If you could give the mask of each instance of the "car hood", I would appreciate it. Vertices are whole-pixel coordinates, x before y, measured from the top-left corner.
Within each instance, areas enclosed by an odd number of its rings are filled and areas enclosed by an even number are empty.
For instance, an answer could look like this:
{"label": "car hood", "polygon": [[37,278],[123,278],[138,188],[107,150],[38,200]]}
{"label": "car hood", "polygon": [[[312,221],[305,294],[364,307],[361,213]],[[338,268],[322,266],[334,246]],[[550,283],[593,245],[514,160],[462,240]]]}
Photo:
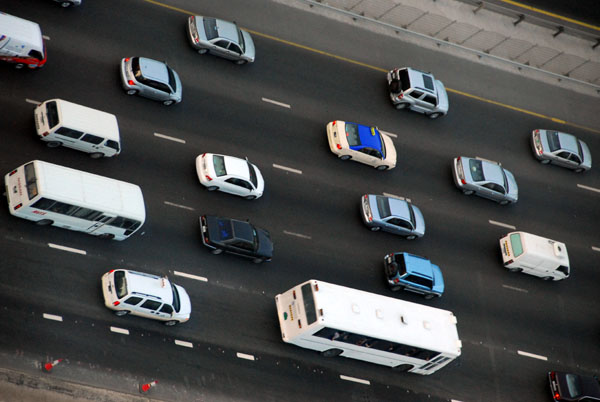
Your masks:
{"label": "car hood", "polygon": [[434,280],[433,279],[434,285],[432,289],[432,290],[441,294],[444,292],[445,287],[442,273],[439,267],[440,266],[434,265],[436,264],[431,264],[432,271]]}
{"label": "car hood", "polygon": [[449,103],[448,99],[447,92],[442,82],[438,80],[435,80],[435,84],[438,97],[438,109],[446,114],[449,108]]}
{"label": "car hood", "polygon": [[579,141],[582,149],[583,155],[583,161],[581,165],[586,168],[590,169],[592,165],[592,157],[589,148],[586,143],[580,140]]}
{"label": "car hood", "polygon": [[273,243],[270,236],[269,232],[263,229],[257,228],[256,229],[258,237],[259,247],[257,252],[260,256],[268,258],[272,258],[273,252]]}
{"label": "car hood", "polygon": [[180,302],[180,308],[179,312],[174,313],[179,316],[188,317],[191,313],[191,303],[190,298],[188,294],[184,288],[176,284],[174,284],[179,294]]}
{"label": "car hood", "polygon": [[244,55],[253,61],[254,61],[255,57],[255,48],[254,43],[249,33],[244,30],[240,30],[242,34],[244,41],[245,47],[244,51]]}
{"label": "car hood", "polygon": [[388,136],[380,132],[382,138],[385,146],[386,151],[386,155],[385,160],[390,163],[395,167],[396,165],[397,159],[397,155],[395,147],[393,142],[391,138]]}
{"label": "car hood", "polygon": [[257,180],[257,190],[261,196],[264,192],[265,183],[264,179],[260,170],[256,165],[252,164],[254,168],[256,174]]}
{"label": "car hood", "polygon": [[507,177],[508,185],[508,194],[511,198],[515,200],[515,201],[518,200],[518,186],[515,178],[513,174],[507,170],[505,169],[504,171]]}
{"label": "car hood", "polygon": [[415,217],[415,230],[414,230],[418,235],[423,236],[425,233],[425,221],[423,216],[422,213],[419,208],[412,204],[409,204],[412,206]]}

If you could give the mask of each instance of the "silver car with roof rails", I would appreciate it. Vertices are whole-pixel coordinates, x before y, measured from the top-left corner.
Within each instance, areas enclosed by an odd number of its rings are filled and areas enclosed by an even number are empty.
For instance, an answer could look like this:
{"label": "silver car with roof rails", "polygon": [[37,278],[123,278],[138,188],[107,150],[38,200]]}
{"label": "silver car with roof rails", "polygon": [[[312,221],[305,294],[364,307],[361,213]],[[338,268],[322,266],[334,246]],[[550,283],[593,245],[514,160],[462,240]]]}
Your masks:
{"label": "silver car with roof rails", "polygon": [[187,31],[188,37],[192,47],[202,54],[209,52],[218,56],[234,61],[238,64],[252,63],[255,59],[255,49],[253,40],[248,32],[238,27],[236,23],[210,17],[196,16],[191,16],[188,18]]}
{"label": "silver car with roof rails", "polygon": [[364,223],[372,231],[384,231],[403,236],[409,240],[424,236],[425,232],[425,222],[420,209],[404,199],[380,195],[366,194],[361,199],[361,216]]}
{"label": "silver car with roof rails", "polygon": [[408,67],[396,68],[387,73],[387,79],[390,98],[394,106],[398,109],[402,109],[406,108],[424,114],[433,119],[447,114],[449,107],[447,92],[442,82],[434,78],[432,74]]}
{"label": "silver car with roof rails", "polygon": [[165,63],[147,58],[141,57],[128,57],[122,59],[120,65],[120,74],[123,87],[128,95],[133,95],[137,94],[152,99],[160,101],[167,106],[181,102],[182,98],[182,85],[178,74]]}
{"label": "silver car with roof rails", "polygon": [[531,138],[531,144],[534,155],[542,164],[546,164],[551,163],[574,170],[576,172],[580,172],[590,170],[592,165],[592,157],[589,149],[586,143],[580,140],[573,135],[552,130],[537,129],[532,131]]}
{"label": "silver car with roof rails", "polygon": [[516,203],[518,200],[518,187],[513,174],[502,167],[500,163],[480,158],[472,158],[461,156],[453,159],[453,176],[456,186],[463,191],[465,195],[475,194],[481,197],[491,199],[503,205],[510,203]]}

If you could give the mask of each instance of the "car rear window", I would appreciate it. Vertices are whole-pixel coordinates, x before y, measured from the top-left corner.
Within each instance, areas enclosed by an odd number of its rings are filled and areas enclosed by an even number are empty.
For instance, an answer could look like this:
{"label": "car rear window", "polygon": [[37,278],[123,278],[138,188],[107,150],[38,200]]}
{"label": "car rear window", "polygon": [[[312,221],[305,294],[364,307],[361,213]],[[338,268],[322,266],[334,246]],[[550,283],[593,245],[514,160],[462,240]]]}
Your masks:
{"label": "car rear window", "polygon": [[401,69],[399,73],[401,83],[402,87],[402,90],[405,91],[409,89],[411,84],[410,85],[410,81],[408,71],[407,69]]}
{"label": "car rear window", "polygon": [[510,240],[513,252],[513,256],[515,257],[519,257],[523,252],[523,248],[521,240],[521,237],[519,233],[514,233],[510,235]]}
{"label": "car rear window", "polygon": [[46,103],[46,110],[48,125],[51,130],[54,127],[59,123],[59,119],[58,114],[57,105],[56,101],[51,101]]}
{"label": "car rear window", "polygon": [[559,149],[560,149],[559,133],[555,131],[547,131],[547,139],[549,146],[551,152],[553,152]]}
{"label": "car rear window", "polygon": [[566,374],[565,377],[567,385],[568,396],[572,398],[580,396],[582,392],[581,389],[580,381],[578,376],[571,374]]}
{"label": "car rear window", "polygon": [[484,177],[482,165],[482,161],[475,159],[469,159],[469,170],[472,177],[472,180],[476,182],[483,181]]}
{"label": "car rear window", "polygon": [[204,27],[206,36],[208,40],[210,40],[216,38],[218,34],[216,24],[216,19],[214,18],[208,18],[204,17]]}
{"label": "car rear window", "polygon": [[215,174],[218,176],[222,176],[227,174],[227,172],[225,166],[224,157],[220,155],[213,155],[213,165],[215,170]]}
{"label": "car rear window", "polygon": [[378,209],[379,214],[382,219],[387,217],[391,215],[390,207],[389,205],[389,201],[387,197],[380,196],[376,196],[377,209]]}
{"label": "car rear window", "polygon": [[358,125],[353,123],[346,123],[345,126],[346,136],[350,147],[362,145],[361,144],[359,133]]}
{"label": "car rear window", "polygon": [[127,283],[125,275],[125,271],[119,270],[114,272],[114,281],[115,291],[118,299],[120,299],[127,295],[128,292],[127,287]]}

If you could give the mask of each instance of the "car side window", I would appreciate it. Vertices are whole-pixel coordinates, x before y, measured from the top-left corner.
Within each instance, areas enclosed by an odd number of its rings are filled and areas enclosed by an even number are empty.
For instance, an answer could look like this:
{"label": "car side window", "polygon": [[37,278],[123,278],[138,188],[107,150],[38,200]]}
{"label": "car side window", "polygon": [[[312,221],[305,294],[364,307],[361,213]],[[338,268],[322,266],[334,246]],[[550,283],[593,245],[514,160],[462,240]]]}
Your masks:
{"label": "car side window", "polygon": [[388,220],[387,223],[397,226],[407,229],[411,230],[413,229],[411,224],[408,222],[398,218],[392,218]]}
{"label": "car side window", "polygon": [[582,163],[581,162],[581,160],[578,155],[574,154],[570,154],[569,159],[569,160],[578,164]]}
{"label": "car side window", "polygon": [[173,312],[173,307],[165,303],[161,308],[160,311],[161,313],[172,314]]}
{"label": "car side window", "polygon": [[232,245],[238,248],[250,251],[253,251],[253,248],[251,243],[240,241],[236,241],[232,243]]}
{"label": "car side window", "polygon": [[234,185],[245,188],[249,190],[252,190],[253,188],[250,183],[245,181],[245,180],[234,178],[231,178],[226,180],[226,182],[227,182]]}
{"label": "car side window", "polygon": [[140,307],[147,309],[153,310],[157,310],[161,305],[162,303],[152,300],[149,299],[145,301]]}
{"label": "car side window", "polygon": [[58,134],[71,138],[75,139],[79,139],[84,133],[80,131],[72,129],[65,127],[61,127],[54,132]]}
{"label": "car side window", "polygon": [[433,106],[436,104],[436,97],[431,95],[428,95],[428,94],[424,97],[423,101]]}
{"label": "car side window", "polygon": [[123,302],[126,304],[132,305],[136,305],[140,303],[140,301],[144,298],[133,296],[132,296]]}
{"label": "car side window", "polygon": [[505,191],[503,187],[495,183],[486,183],[482,185],[484,186],[483,187],[487,188],[495,192],[502,193],[500,194],[505,194]]}
{"label": "car side window", "polygon": [[240,54],[242,53],[240,48],[237,44],[233,43],[231,43],[229,47],[229,50],[238,54]]}
{"label": "car side window", "polygon": [[170,88],[166,85],[162,83],[152,80],[147,80],[146,83],[149,86],[153,88],[167,93],[171,93],[171,92]]}
{"label": "car side window", "polygon": [[104,139],[101,137],[96,136],[91,134],[85,134],[81,139],[82,141],[90,143],[97,145],[101,143]]}
{"label": "car side window", "polygon": [[229,45],[229,42],[225,40],[219,40],[213,44],[217,45],[215,46],[225,49],[227,49]]}
{"label": "car side window", "polygon": [[420,99],[423,95],[424,93],[422,91],[414,90],[410,92],[410,96],[411,96],[416,99]]}

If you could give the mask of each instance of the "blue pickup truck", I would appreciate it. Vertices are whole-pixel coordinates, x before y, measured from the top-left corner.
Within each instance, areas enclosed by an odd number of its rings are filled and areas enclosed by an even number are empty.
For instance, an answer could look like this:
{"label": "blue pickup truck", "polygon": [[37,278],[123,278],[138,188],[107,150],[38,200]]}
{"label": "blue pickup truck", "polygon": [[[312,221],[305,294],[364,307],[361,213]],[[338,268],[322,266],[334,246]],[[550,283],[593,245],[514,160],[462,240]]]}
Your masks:
{"label": "blue pickup truck", "polygon": [[384,258],[384,264],[386,279],[392,291],[396,291],[402,289],[424,295],[425,299],[430,299],[434,297],[441,297],[444,291],[444,282],[441,270],[437,265],[431,263],[428,259],[407,253],[403,252],[389,253]]}

